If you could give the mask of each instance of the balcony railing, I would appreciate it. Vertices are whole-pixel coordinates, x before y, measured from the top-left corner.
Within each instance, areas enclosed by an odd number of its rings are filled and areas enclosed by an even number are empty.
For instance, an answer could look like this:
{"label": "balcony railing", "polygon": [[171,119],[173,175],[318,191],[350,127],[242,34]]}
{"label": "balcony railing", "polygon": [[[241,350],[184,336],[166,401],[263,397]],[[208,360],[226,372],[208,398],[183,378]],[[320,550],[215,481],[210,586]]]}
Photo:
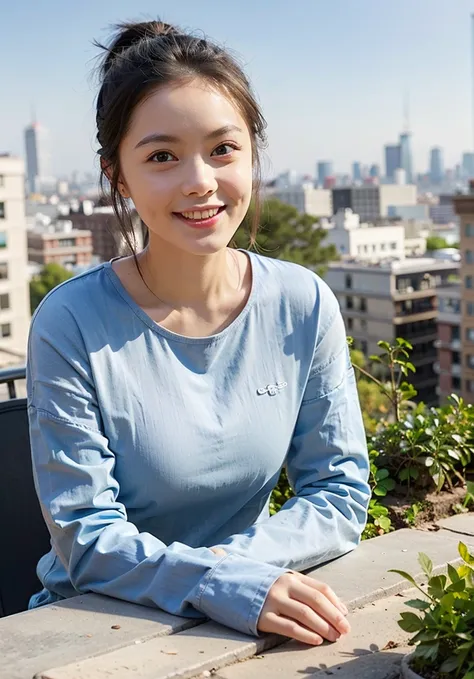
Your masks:
{"label": "balcony railing", "polygon": [[15,382],[18,380],[22,380],[26,379],[26,365],[20,365],[2,369],[0,369],[0,384],[7,384],[8,389],[9,399],[13,399],[17,397],[16,391],[16,387]]}

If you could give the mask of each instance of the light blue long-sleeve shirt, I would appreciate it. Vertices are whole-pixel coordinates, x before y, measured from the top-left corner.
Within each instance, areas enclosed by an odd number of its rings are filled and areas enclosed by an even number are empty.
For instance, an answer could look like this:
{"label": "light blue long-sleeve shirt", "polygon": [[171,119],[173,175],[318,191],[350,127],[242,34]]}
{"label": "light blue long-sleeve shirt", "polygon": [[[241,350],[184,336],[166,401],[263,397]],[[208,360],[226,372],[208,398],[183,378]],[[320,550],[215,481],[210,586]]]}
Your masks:
{"label": "light blue long-sleeve shirt", "polygon": [[[245,308],[227,328],[210,338],[187,338],[157,325],[133,300],[108,262],[71,279],[51,291],[35,312],[30,329],[27,368],[28,411],[35,485],[51,538],[52,550],[39,561],[38,575],[45,588],[30,600],[31,608],[90,591],[192,617],[208,617],[246,633],[257,635],[257,622],[270,587],[288,569],[303,570],[346,553],[356,546],[365,523],[369,496],[367,449],[355,381],[338,301],[323,280],[303,267],[249,253],[253,277],[252,290]],[[296,494],[276,515],[268,516],[269,498],[284,464]],[[219,558],[211,549],[220,545],[228,554]]]}

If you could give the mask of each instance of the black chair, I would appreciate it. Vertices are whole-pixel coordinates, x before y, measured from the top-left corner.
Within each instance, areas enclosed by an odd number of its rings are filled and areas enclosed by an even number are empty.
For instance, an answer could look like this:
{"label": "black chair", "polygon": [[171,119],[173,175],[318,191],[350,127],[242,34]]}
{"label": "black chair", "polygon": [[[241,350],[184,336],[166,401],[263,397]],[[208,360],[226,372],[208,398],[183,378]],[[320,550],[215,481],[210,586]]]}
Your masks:
{"label": "black chair", "polygon": [[32,471],[27,412],[27,402],[25,398],[15,398],[0,402],[0,617],[20,612],[26,610],[30,596],[42,588],[36,574],[37,561],[50,549],[50,536],[43,519],[34,486]]}

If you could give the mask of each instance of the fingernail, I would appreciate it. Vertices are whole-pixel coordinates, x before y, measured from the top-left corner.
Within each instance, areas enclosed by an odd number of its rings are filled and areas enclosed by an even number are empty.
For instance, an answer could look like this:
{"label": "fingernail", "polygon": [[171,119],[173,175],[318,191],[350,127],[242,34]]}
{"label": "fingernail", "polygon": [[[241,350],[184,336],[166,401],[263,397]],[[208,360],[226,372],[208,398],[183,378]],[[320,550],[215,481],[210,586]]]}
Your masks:
{"label": "fingernail", "polygon": [[341,611],[342,611],[344,615],[346,615],[348,614],[348,610],[346,606],[341,602],[339,602],[339,607]]}

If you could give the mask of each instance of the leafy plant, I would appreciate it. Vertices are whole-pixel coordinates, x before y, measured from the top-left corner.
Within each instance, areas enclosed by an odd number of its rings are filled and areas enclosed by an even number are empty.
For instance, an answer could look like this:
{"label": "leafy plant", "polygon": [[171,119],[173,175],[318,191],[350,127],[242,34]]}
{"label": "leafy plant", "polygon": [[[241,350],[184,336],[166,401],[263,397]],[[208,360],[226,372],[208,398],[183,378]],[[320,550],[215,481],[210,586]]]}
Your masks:
{"label": "leafy plant", "polygon": [[416,522],[416,518],[419,513],[423,510],[425,503],[421,501],[412,503],[405,511],[404,516],[405,523],[410,526],[415,526]]}
{"label": "leafy plant", "polygon": [[426,554],[420,553],[418,560],[428,580],[426,592],[419,586],[410,574],[393,568],[390,572],[398,573],[420,591],[425,598],[407,601],[407,606],[415,609],[420,613],[402,612],[398,624],[404,631],[415,634],[408,643],[415,646],[412,662],[413,669],[420,674],[435,671],[453,679],[474,679],[474,558],[464,543],[460,542],[458,548],[463,564],[456,568],[448,563],[447,574],[433,575],[433,563]]}

